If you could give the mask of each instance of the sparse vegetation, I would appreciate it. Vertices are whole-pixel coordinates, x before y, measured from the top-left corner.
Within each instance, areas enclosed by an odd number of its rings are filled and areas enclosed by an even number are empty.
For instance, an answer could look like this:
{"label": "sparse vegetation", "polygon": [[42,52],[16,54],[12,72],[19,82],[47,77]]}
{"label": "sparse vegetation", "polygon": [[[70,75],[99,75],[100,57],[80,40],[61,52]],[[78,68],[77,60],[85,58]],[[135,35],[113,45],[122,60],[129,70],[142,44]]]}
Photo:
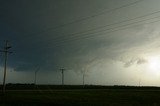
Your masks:
{"label": "sparse vegetation", "polygon": [[160,88],[158,87],[144,87],[124,86],[91,86],[87,85],[86,87],[74,85],[76,86],[72,86],[64,85],[66,86],[54,85],[40,85],[36,86],[32,84],[17,84],[15,85],[11,84],[6,86],[7,90],[4,96],[1,92],[0,99],[0,105],[15,106],[30,106],[51,105],[67,105],[82,106],[87,105],[106,106],[134,106],[136,105],[141,106],[156,105],[160,105]]}

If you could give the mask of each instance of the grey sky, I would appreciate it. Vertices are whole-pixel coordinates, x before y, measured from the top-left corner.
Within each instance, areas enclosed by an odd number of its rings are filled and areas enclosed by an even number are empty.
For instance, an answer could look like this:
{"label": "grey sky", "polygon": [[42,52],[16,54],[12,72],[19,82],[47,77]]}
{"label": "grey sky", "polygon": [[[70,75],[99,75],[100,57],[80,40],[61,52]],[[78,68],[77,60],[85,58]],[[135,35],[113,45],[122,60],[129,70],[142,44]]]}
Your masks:
{"label": "grey sky", "polygon": [[[138,84],[138,80],[143,76],[143,85],[158,85],[159,82],[158,77],[152,79],[153,76],[149,76],[145,65],[149,63],[148,57],[159,57],[160,38],[159,33],[160,33],[159,28],[160,24],[159,20],[160,16],[160,0],[85,0],[35,0],[0,0],[0,47],[3,48],[4,40],[9,40],[12,46],[12,50],[14,53],[9,56],[8,82],[32,82],[36,68],[41,67],[38,76],[39,83],[44,83],[56,84],[60,83],[61,74],[58,69],[62,67],[66,68],[66,84],[81,84],[83,70],[85,70],[87,84],[109,84],[113,85],[115,84],[134,85]],[[1,69],[1,73],[3,73],[3,69]]]}

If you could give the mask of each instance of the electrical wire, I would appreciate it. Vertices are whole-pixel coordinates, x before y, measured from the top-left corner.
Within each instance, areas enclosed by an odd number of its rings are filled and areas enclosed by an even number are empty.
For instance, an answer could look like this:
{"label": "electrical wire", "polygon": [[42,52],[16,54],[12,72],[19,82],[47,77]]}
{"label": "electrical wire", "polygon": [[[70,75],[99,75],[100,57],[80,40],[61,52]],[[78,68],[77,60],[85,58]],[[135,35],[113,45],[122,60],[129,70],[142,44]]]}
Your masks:
{"label": "electrical wire", "polygon": [[[160,21],[160,20],[156,20],[156,21],[149,22],[147,23],[143,23],[132,26],[125,27],[117,29],[112,29],[112,31],[104,32],[103,34],[111,33],[116,32],[122,30],[123,30],[137,26],[142,25],[150,24],[155,23]],[[93,36],[88,36],[79,38],[73,39],[69,40],[71,41],[76,41],[82,39],[87,39],[95,37]],[[69,42],[65,42],[64,40],[63,44],[61,41],[61,44],[57,44],[53,45],[55,47],[63,46],[67,43],[71,43]],[[101,35],[97,36],[99,37],[103,37],[107,35],[102,35],[102,32]],[[74,46],[73,44],[72,46]],[[137,21],[137,23],[138,23],[138,22]],[[53,48],[54,47],[52,47],[52,48]]]}
{"label": "electrical wire", "polygon": [[35,35],[36,33],[36,35],[48,32],[52,30],[58,29],[63,27],[69,25],[80,22],[91,19],[92,18],[102,15],[108,13],[121,9],[129,6],[134,5],[140,2],[145,1],[143,0],[139,0],[132,2],[121,6],[119,7],[104,11],[93,15],[87,16],[89,17],[85,17],[75,20],[74,20],[70,22],[59,25],[58,26],[46,29],[39,32],[33,33],[26,36],[28,36]]}
{"label": "electrical wire", "polygon": [[[98,27],[84,31],[74,33],[66,35],[64,35],[68,37],[69,36],[83,34],[84,33],[85,34],[87,32],[93,31],[105,28],[106,27],[113,26],[114,25],[121,24],[126,22],[135,20],[141,18],[152,15],[156,13],[159,13],[160,11],[159,11],[145,15],[133,18],[125,20],[119,22],[106,25]],[[151,18],[140,21],[137,22],[140,22],[152,19],[157,18],[159,18],[160,16],[156,16],[156,17]],[[58,39],[62,38],[63,40],[64,36],[63,34],[63,36],[59,36],[53,39]],[[105,29],[105,30],[109,30],[113,28],[107,28],[109,29]],[[122,28],[124,26],[126,25],[122,25]],[[133,24],[135,23],[130,23]],[[121,27],[121,26],[117,26],[120,27]],[[115,26],[114,28],[116,28]],[[127,25],[128,25],[128,24],[127,23]],[[98,32],[99,32],[99,31],[98,30]]]}
{"label": "electrical wire", "polygon": [[[98,36],[94,34],[100,33],[104,33],[102,32],[107,33],[111,31],[112,33],[114,29],[115,31],[117,28],[128,27],[128,26],[143,22],[150,20],[157,19],[155,18],[160,18],[160,16],[156,16],[156,17],[149,18],[147,19],[141,20],[134,22],[122,25],[110,28],[101,30],[99,31],[87,33],[81,34],[76,33],[76,35],[79,35],[77,36],[73,36],[75,34],[71,34],[65,36],[68,36],[64,39],[59,39],[61,40],[57,41],[54,39],[53,40],[51,39],[49,40],[53,42],[54,41],[57,43],[52,43],[53,45],[57,45],[61,43],[64,43],[69,41],[73,41],[81,39],[85,39],[92,38],[96,36]],[[49,42],[48,45],[50,45]],[[69,35],[73,35],[71,36]],[[94,36],[91,36],[92,35]]]}
{"label": "electrical wire", "polygon": [[[134,20],[143,18],[154,15],[160,13],[160,10],[156,11],[140,16],[139,16],[132,18],[128,19],[118,22],[110,24],[109,24],[102,26],[98,27],[83,31],[70,34],[66,35],[65,34],[66,37],[71,36],[79,35],[82,34],[82,35],[86,33],[87,35],[88,33],[87,32],[98,30],[103,29],[103,28],[112,26],[125,23],[127,22],[134,21]],[[55,40],[59,39],[61,40],[65,38],[64,36],[65,35],[60,36],[53,38],[53,41],[57,41]],[[144,20],[143,21],[149,20],[152,18]],[[154,18],[158,18],[160,16],[156,17],[152,17]],[[109,28],[105,30],[110,30],[110,28]],[[122,26],[117,26],[120,27]]]}

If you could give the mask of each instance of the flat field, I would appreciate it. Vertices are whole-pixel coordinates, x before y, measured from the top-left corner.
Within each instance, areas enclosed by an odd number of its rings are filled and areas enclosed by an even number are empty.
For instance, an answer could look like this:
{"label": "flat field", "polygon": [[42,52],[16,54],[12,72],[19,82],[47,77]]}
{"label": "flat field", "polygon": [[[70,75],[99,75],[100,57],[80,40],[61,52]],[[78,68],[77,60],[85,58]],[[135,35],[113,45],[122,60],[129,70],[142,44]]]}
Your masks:
{"label": "flat field", "polygon": [[160,88],[156,87],[138,87],[112,86],[108,87],[104,86],[84,86],[86,87],[80,86],[48,86],[46,85],[33,87],[33,85],[27,85],[19,86],[18,84],[17,88],[14,84],[14,86],[8,86],[6,91],[4,95],[1,91],[0,96],[0,106],[54,106],[65,106],[63,105],[71,106],[160,106]]}

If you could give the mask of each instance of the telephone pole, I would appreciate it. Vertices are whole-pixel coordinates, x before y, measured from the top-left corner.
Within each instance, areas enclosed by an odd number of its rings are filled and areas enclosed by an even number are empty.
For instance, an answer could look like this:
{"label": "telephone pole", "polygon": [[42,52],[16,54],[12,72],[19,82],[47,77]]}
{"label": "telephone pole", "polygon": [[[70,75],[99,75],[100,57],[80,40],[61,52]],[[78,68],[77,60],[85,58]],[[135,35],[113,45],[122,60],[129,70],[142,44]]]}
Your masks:
{"label": "telephone pole", "polygon": [[66,69],[62,68],[60,69],[62,73],[62,85],[64,85],[64,70]]}
{"label": "telephone pole", "polygon": [[85,74],[83,72],[83,86],[85,85],[85,81],[84,83],[85,79]]}
{"label": "telephone pole", "polygon": [[40,68],[38,67],[36,71],[35,72],[35,76],[34,83],[36,86],[37,82],[37,72],[38,72]]}
{"label": "telephone pole", "polygon": [[6,81],[6,77],[7,71],[6,73],[7,65],[7,58],[9,53],[13,53],[8,50],[12,47],[8,45],[8,41],[6,39],[5,43],[4,50],[0,50],[0,52],[4,53],[4,73],[3,82],[3,86],[2,90],[4,94],[5,92]]}
{"label": "telephone pole", "polygon": [[83,68],[82,73],[82,83],[84,87],[85,84],[85,70]]}

